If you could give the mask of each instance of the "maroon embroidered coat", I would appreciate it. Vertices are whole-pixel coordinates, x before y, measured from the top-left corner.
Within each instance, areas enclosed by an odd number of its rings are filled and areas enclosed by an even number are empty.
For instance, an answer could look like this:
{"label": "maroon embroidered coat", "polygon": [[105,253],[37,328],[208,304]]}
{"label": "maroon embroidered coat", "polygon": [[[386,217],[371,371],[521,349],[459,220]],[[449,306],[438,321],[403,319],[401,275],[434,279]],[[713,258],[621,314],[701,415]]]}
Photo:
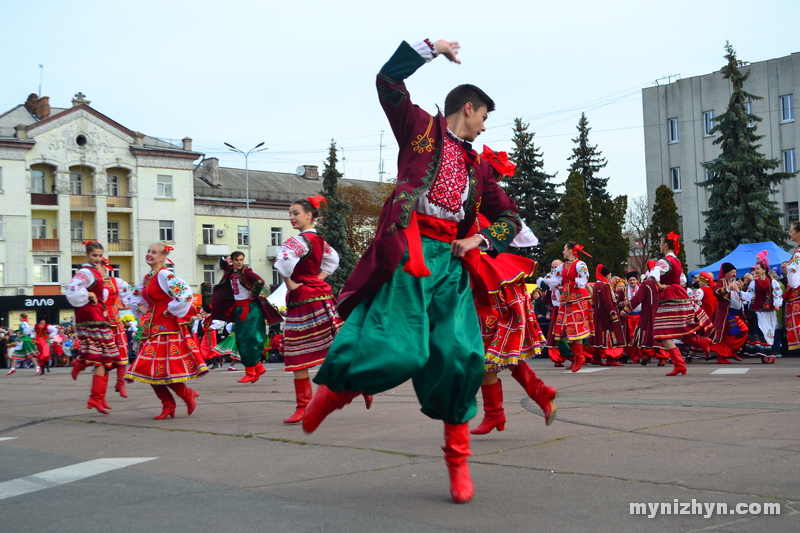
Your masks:
{"label": "maroon embroidered coat", "polygon": [[[345,319],[358,302],[374,292],[392,277],[407,247],[405,231],[409,224],[411,213],[419,197],[432,185],[438,174],[443,140],[447,125],[441,113],[433,116],[412,103],[404,81],[426,62],[408,43],[403,42],[377,75],[377,87],[379,99],[399,145],[397,186],[384,205],[374,239],[347,280],[340,294],[339,313]],[[481,211],[492,224],[479,232],[492,242],[491,256],[506,250],[522,226],[515,203],[506,195],[492,177],[490,165],[481,165],[481,159],[468,143],[463,143],[466,152],[469,192],[464,206],[465,218],[458,223],[458,239],[464,238],[475,221],[479,203]]]}
{"label": "maroon embroidered coat", "polygon": [[598,281],[593,284],[592,301],[594,313],[594,330],[593,335],[589,340],[589,345],[594,347],[613,348],[626,346],[620,323],[616,299],[609,284],[602,281]]}
{"label": "maroon embroidered coat", "polygon": [[[228,322],[234,322],[236,304],[231,283],[234,272],[233,266],[221,259],[219,267],[225,271],[221,280],[214,288],[212,296],[212,318]],[[268,294],[264,287],[264,280],[249,267],[244,267],[241,272],[241,282],[244,287],[250,290],[264,313],[265,319],[269,325],[277,324],[283,321],[283,317],[278,312],[266,299],[262,292],[263,290]]]}

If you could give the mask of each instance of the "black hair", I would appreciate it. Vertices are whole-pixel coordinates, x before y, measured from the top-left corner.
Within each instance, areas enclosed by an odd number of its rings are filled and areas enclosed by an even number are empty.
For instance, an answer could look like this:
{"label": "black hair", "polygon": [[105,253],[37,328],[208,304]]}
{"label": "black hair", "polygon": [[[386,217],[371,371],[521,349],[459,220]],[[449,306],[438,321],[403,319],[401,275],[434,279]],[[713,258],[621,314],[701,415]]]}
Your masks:
{"label": "black hair", "polygon": [[495,104],[491,98],[483,91],[475,85],[467,84],[462,84],[450,91],[445,100],[444,113],[446,117],[458,112],[467,102],[471,102],[475,111],[482,106],[486,106],[488,112],[493,112],[495,109]]}
{"label": "black hair", "polygon": [[669,249],[669,250],[674,251],[676,247],[676,243],[674,239],[669,238],[668,235],[664,235],[662,238],[664,242],[668,245]]}
{"label": "black hair", "polygon": [[233,260],[240,256],[244,256],[245,255],[243,252],[239,251],[234,251],[234,252],[230,254],[231,261],[232,260]]}
{"label": "black hair", "polygon": [[293,202],[292,205],[300,205],[305,212],[311,212],[313,220],[319,218],[319,209],[314,207],[309,200],[304,198]]}
{"label": "black hair", "polygon": [[791,224],[791,228],[795,230],[796,232],[800,231],[800,221],[796,221]]}
{"label": "black hair", "polygon": [[104,252],[104,248],[101,243],[100,243],[96,241],[91,241],[86,244],[86,253],[87,255],[93,251],[98,249]]}
{"label": "black hair", "polygon": [[571,250],[575,249],[573,248],[579,243],[571,241],[566,243],[566,247]]}

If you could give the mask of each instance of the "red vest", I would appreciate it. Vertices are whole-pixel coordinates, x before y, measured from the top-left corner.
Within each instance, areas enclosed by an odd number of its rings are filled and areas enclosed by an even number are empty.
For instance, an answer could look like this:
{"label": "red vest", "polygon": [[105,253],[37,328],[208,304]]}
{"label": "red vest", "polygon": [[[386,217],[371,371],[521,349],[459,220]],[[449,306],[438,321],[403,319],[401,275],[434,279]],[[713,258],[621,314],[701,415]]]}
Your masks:
{"label": "red vest", "polygon": [[[142,318],[142,338],[146,339],[156,335],[169,334],[174,334],[179,333],[178,318],[173,315],[167,316],[163,316],[172,298],[161,289],[158,280],[158,272],[146,275],[141,294],[148,304],[148,310]],[[166,270],[162,266],[162,270]]]}
{"label": "red vest", "polygon": [[323,238],[314,232],[304,232],[300,234],[308,241],[310,251],[297,263],[290,278],[297,283],[304,283],[299,288],[288,292],[287,305],[310,300],[320,300],[332,298],[332,289],[326,281],[319,279],[319,274],[326,244]]}
{"label": "red vest", "polygon": [[82,266],[82,268],[90,271],[94,277],[92,284],[87,288],[88,292],[95,294],[97,298],[97,304],[88,303],[82,307],[76,308],[76,325],[87,324],[95,324],[93,325],[103,324],[107,325],[109,321],[109,315],[103,299],[103,292],[104,286],[103,279],[98,270],[92,267]]}
{"label": "red vest", "polygon": [[663,259],[670,264],[670,268],[669,272],[662,274],[659,282],[664,285],[671,285],[680,284],[680,279],[682,272],[682,263],[674,256],[668,256]]}

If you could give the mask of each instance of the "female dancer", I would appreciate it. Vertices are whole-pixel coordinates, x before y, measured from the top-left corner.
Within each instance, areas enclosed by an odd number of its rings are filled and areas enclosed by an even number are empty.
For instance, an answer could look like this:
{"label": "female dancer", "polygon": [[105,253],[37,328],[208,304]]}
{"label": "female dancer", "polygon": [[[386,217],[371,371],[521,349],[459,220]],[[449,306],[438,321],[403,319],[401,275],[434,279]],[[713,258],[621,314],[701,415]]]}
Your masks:
{"label": "female dancer", "polygon": [[[555,399],[558,395],[556,389],[545,385],[525,361],[537,354],[545,347],[546,341],[535,315],[531,298],[526,289],[525,279],[534,275],[538,265],[535,261],[521,256],[503,253],[491,259],[487,253],[479,253],[479,264],[468,267],[473,284],[473,293],[483,336],[485,357],[484,374],[481,390],[483,399],[484,417],[480,425],[471,430],[471,434],[485,435],[495,429],[503,432],[506,420],[504,411],[502,382],[497,374],[505,368],[511,368],[511,377],[518,381],[526,393],[543,409],[546,425],[550,425],[556,417]],[[504,176],[513,177],[516,167],[504,152],[495,153],[485,145],[482,157],[492,166],[495,179],[499,181]],[[510,246],[525,247],[538,245],[538,240],[527,227],[523,227]],[[476,232],[491,225],[480,212],[475,227]]]}
{"label": "female dancer", "polygon": [[125,377],[128,382],[137,381],[150,384],[163,405],[162,413],[153,418],[159,420],[175,416],[176,402],[170,392],[171,388],[187,405],[189,416],[195,410],[198,393],[183,383],[202,376],[209,372],[185,324],[180,320],[192,311],[192,290],[186,283],[164,267],[168,254],[174,248],[158,243],[149,246],[146,256],[146,262],[151,269],[126,302],[140,320],[141,340],[138,356],[128,370]]}
{"label": "female dancer", "polygon": [[611,271],[604,265],[598,264],[596,268],[596,281],[593,286],[592,299],[592,307],[594,311],[593,320],[594,326],[592,334],[589,339],[589,344],[595,352],[592,364],[598,364],[602,366],[623,366],[617,361],[622,355],[625,344],[625,339],[620,318],[620,311],[617,300],[617,291],[611,287]]}
{"label": "female dancer", "polygon": [[[127,336],[125,331],[125,327],[120,319],[119,306],[123,301],[128,301],[133,288],[126,282],[120,278],[110,276],[110,272],[114,270],[110,265],[107,257],[103,257],[103,263],[105,268],[104,285],[108,293],[105,303],[109,314],[109,320],[116,344],[120,353],[126,363],[129,359]],[[127,364],[116,366],[117,374],[115,386],[115,391],[119,393],[121,397],[126,398],[128,397],[125,387],[125,376]]]}
{"label": "female dancer", "polygon": [[224,327],[227,336],[212,348],[212,353],[218,357],[220,366],[223,365],[225,356],[229,357],[231,361],[227,371],[236,371],[240,370],[234,367],[236,363],[241,361],[241,358],[237,350],[234,327],[234,322],[228,322]]}
{"label": "female dancer", "polygon": [[729,363],[726,358],[730,357],[742,361],[738,354],[746,341],[748,334],[748,327],[740,316],[742,305],[742,300],[740,296],[740,285],[736,278],[736,267],[730,263],[726,262],[722,264],[714,292],[717,302],[716,310],[713,317],[715,330],[713,342],[718,344],[721,349],[718,353],[718,363]]}
{"label": "female dancer", "polygon": [[91,393],[87,406],[107,415],[110,408],[105,399],[108,381],[108,373],[112,368],[125,365],[127,360],[119,351],[110,322],[110,316],[106,306],[107,294],[103,279],[103,246],[97,241],[86,241],[86,261],[67,285],[66,294],[68,300],[76,309],[76,328],[77,336],[80,341],[79,354],[73,363],[72,378],[76,379],[79,372],[91,365],[94,369]]}
{"label": "female dancer", "polygon": [[750,283],[746,292],[742,294],[742,299],[750,304],[747,314],[749,332],[743,350],[749,356],[760,356],[762,363],[775,363],[775,356],[780,357],[780,352],[773,350],[775,331],[778,325],[777,314],[776,310],[782,306],[783,300],[781,289],[777,281],[770,278],[767,274],[769,270],[769,264],[766,250],[757,254],[754,278]]}
{"label": "female dancer", "polygon": [[38,355],[38,351],[32,339],[34,331],[28,321],[28,316],[25,312],[20,315],[20,324],[15,348],[11,357],[12,359],[10,371],[5,375],[10,375],[16,372],[16,364],[17,362],[34,358]]}
{"label": "female dancer", "polygon": [[653,323],[653,339],[661,341],[671,358],[674,368],[667,376],[686,374],[687,368],[682,355],[674,340],[679,339],[688,344],[702,347],[707,354],[710,348],[710,339],[698,337],[695,333],[704,326],[698,320],[697,313],[690,300],[687,292],[683,285],[686,281],[681,264],[676,255],[680,249],[680,235],[672,232],[661,238],[660,249],[665,256],[650,271],[649,278],[655,281],[659,289],[659,302]]}
{"label": "female dancer", "polygon": [[785,295],[786,307],[785,309],[788,344],[788,350],[797,350],[800,346],[800,221],[792,223],[789,232],[789,238],[798,245],[797,246],[787,266],[787,289]]}
{"label": "female dancer", "polygon": [[591,303],[591,296],[586,287],[589,280],[589,272],[586,264],[578,258],[580,253],[592,257],[583,250],[583,246],[574,242],[569,242],[564,245],[563,254],[565,261],[541,279],[553,289],[559,288],[561,295],[558,315],[553,326],[553,337],[555,341],[563,339],[569,344],[573,357],[572,372],[577,372],[585,362],[583,352],[583,340],[591,336],[593,327]]}
{"label": "female dancer", "polygon": [[50,327],[44,318],[35,325],[34,330],[35,340],[38,352],[38,356],[36,358],[36,375],[44,375],[46,371],[49,372],[50,350]]}
{"label": "female dancer", "polygon": [[283,278],[288,289],[286,323],[284,327],[285,343],[284,362],[286,371],[294,372],[297,411],[283,422],[292,425],[301,422],[307,405],[312,400],[312,390],[308,369],[321,364],[341,324],[330,285],[324,281],[327,276],[334,273],[338,267],[339,259],[337,252],[319,236],[313,226],[313,222],[319,215],[320,202],[326,201],[324,197],[319,195],[294,202],[289,208],[289,219],[293,228],[301,232],[298,236],[289,238],[284,242],[275,262],[275,267]]}

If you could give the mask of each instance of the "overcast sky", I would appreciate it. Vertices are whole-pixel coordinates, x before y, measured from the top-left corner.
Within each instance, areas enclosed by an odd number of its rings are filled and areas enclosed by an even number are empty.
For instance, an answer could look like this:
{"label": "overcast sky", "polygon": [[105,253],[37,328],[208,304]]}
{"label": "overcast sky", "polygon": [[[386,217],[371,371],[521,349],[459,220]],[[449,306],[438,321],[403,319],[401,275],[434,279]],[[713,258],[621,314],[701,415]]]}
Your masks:
{"label": "overcast sky", "polygon": [[386,176],[395,177],[397,147],[377,100],[373,78],[402,40],[447,39],[461,42],[461,66],[439,58],[419,70],[407,83],[414,102],[432,113],[455,84],[474,83],[486,91],[498,104],[476,146],[487,144],[496,150],[509,150],[514,117],[527,121],[544,156],[545,170],[564,182],[580,112],[586,112],[592,131],[589,137],[609,161],[605,171],[611,193],[637,196],[646,192],[641,100],[641,89],[670,74],[685,78],[709,73],[722,68],[725,40],[730,40],[742,60],[756,62],[800,52],[796,26],[800,13],[796,0],[706,2],[697,0],[596,2],[584,1],[495,0],[488,2],[386,2],[344,0],[337,2],[162,0],[84,2],[0,0],[0,32],[5,46],[0,58],[0,113],[24,102],[29,93],[39,91],[40,64],[44,65],[42,91],[54,107],[70,107],[74,93],[84,92],[94,108],[130,129],[175,142],[186,136],[194,138],[194,149],[220,159],[220,165],[244,168],[244,157],[225,151],[224,141],[246,150],[263,141],[268,151],[250,155],[250,168],[292,173],[299,164],[323,164],[331,138],[339,145],[339,169],[352,179],[378,179],[381,132]]}

